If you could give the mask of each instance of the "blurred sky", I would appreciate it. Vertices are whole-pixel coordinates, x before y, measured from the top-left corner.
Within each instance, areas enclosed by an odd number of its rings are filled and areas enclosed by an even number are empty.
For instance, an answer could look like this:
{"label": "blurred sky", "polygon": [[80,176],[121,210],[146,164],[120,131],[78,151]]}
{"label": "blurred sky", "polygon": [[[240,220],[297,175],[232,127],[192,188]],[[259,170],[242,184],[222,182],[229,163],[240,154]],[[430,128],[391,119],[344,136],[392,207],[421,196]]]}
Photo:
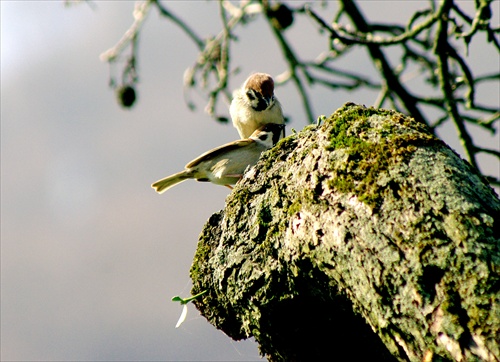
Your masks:
{"label": "blurred sky", "polygon": [[[186,322],[178,329],[174,328],[182,307],[170,301],[173,295],[190,296],[189,270],[199,234],[209,216],[222,208],[229,189],[209,184],[188,181],[160,196],[149,187],[153,181],[181,170],[188,161],[212,147],[237,139],[237,132],[229,125],[218,124],[203,112],[204,100],[199,94],[193,96],[199,107],[197,112],[188,111],[183,98],[183,72],[196,59],[197,51],[181,31],[152,10],[140,38],[139,59],[140,82],[138,102],[132,110],[124,110],[117,105],[113,91],[108,88],[109,66],[99,61],[99,55],[117,42],[132,22],[133,1],[96,2],[68,7],[57,1],[1,1],[1,357],[3,361],[110,360],[228,360],[260,360],[256,343],[252,341],[234,342],[210,325],[190,306]],[[240,42],[233,47],[232,65],[241,65],[242,70],[230,86],[235,89],[253,70],[277,75],[285,69],[274,41],[261,41],[271,34],[265,22],[257,21],[239,31]],[[178,1],[165,3],[173,12],[190,22],[201,35],[213,34],[220,28],[216,2]],[[428,1],[373,1],[361,3],[370,20],[388,20],[404,24],[412,11],[423,7]],[[314,114],[329,114],[349,100],[371,106],[377,95],[373,93],[329,93],[318,87],[311,95],[316,101]],[[312,22],[302,19],[287,34],[304,56],[313,56],[326,48],[326,42],[317,40]],[[276,91],[292,123],[288,126],[299,130],[306,125],[296,92],[287,86]],[[483,72],[498,70],[498,53],[484,50],[481,45],[472,44],[471,53],[475,66]],[[482,103],[498,106],[498,84],[478,92]],[[341,64],[349,69],[362,69],[370,73],[372,67],[362,56],[350,57]],[[483,157],[480,164],[487,173],[500,176],[499,164],[493,158]],[[450,146],[463,154],[450,126],[439,133]],[[482,144],[498,149],[498,138],[478,133]],[[498,0],[492,7],[498,11]],[[330,13],[337,4],[330,4]]]}

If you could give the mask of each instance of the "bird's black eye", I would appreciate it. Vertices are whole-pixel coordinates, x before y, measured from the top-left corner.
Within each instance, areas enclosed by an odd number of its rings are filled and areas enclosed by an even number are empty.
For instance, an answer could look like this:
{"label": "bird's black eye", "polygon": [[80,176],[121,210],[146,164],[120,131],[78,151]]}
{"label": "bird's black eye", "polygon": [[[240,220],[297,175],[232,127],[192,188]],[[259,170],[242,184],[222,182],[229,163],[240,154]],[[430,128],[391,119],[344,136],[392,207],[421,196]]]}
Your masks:
{"label": "bird's black eye", "polygon": [[253,92],[253,91],[250,90],[246,92],[247,97],[251,100],[252,100],[252,101],[256,99],[256,97]]}
{"label": "bird's black eye", "polygon": [[266,133],[262,133],[257,137],[261,140],[264,141],[268,138],[268,134]]}

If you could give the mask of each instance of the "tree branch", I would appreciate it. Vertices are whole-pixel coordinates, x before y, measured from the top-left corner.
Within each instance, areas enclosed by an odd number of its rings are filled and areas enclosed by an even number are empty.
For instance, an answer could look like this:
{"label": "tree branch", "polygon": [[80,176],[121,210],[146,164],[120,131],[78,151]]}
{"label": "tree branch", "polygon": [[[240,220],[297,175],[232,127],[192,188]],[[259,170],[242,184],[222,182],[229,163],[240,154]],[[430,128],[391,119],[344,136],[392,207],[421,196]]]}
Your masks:
{"label": "tree branch", "polygon": [[205,43],[188,24],[178,17],[165,7],[157,0],[151,0],[151,2],[155,4],[161,15],[169,19],[181,29],[197,46],[200,51],[203,50]]}
{"label": "tree branch", "polygon": [[208,290],[195,304],[204,317],[235,340],[254,336],[262,352],[272,361],[323,361],[335,359],[343,361],[496,361],[500,353],[500,304],[497,299],[500,282],[500,240],[498,235],[500,200],[479,174],[418,122],[399,113],[347,104],[319,125],[312,125],[280,142],[275,148],[265,153],[257,165],[236,186],[226,200],[226,208],[211,217],[201,234],[191,270],[194,294]]}
{"label": "tree branch", "polygon": [[444,95],[447,109],[456,127],[460,141],[466,153],[469,162],[478,170],[478,167],[474,152],[475,148],[472,139],[465,127],[465,124],[458,110],[451,83],[448,59],[450,48],[447,35],[448,27],[447,17],[453,3],[453,0],[444,0],[441,6],[446,8],[444,12],[442,12],[443,16],[438,23],[437,35],[434,50],[437,56],[438,62],[438,70],[441,89]]}
{"label": "tree branch", "polygon": [[140,3],[136,4],[133,15],[134,15],[134,21],[130,28],[129,28],[115,46],[102,53],[100,56],[100,60],[107,62],[111,62],[115,60],[125,47],[129,45],[132,40],[137,37],[140,30],[149,12],[152,2],[150,1]]}

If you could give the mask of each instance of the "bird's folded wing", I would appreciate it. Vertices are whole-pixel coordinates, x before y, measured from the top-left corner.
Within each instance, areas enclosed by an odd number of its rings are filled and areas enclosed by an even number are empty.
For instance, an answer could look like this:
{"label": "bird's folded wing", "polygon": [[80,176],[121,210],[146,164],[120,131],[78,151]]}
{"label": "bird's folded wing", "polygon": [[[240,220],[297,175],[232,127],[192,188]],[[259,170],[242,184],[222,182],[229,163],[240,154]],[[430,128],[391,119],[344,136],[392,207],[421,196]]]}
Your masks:
{"label": "bird's folded wing", "polygon": [[185,167],[187,169],[195,166],[204,161],[207,161],[215,158],[223,154],[231,151],[248,145],[256,141],[250,139],[242,139],[244,140],[239,140],[231,142],[215,148],[209,151],[202,154],[195,159],[188,163]]}

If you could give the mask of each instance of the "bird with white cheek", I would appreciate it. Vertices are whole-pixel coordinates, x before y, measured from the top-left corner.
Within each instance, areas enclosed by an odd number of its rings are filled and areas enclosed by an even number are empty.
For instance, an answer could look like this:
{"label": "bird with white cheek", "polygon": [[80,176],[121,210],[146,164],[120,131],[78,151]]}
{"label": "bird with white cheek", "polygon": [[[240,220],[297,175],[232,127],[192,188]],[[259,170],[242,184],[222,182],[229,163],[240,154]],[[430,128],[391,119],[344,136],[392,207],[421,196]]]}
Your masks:
{"label": "bird with white cheek", "polygon": [[269,123],[280,124],[284,124],[284,119],[280,103],[274,94],[274,82],[272,78],[269,74],[261,73],[254,73],[248,77],[241,88],[237,89],[233,94],[233,99],[230,106],[230,114],[234,125],[242,139],[248,138],[255,130],[264,125]]}
{"label": "bird with white cheek", "polygon": [[195,179],[198,181],[207,181],[215,184],[228,186],[234,184],[242,178],[245,170],[249,166],[255,165],[259,159],[262,152],[273,147],[278,141],[284,125],[280,124],[267,124],[262,126],[252,134],[249,138],[232,142],[213,149],[201,155],[186,165],[184,170],[153,183],[152,187],[160,194],[164,192],[175,185],[188,179]]}

